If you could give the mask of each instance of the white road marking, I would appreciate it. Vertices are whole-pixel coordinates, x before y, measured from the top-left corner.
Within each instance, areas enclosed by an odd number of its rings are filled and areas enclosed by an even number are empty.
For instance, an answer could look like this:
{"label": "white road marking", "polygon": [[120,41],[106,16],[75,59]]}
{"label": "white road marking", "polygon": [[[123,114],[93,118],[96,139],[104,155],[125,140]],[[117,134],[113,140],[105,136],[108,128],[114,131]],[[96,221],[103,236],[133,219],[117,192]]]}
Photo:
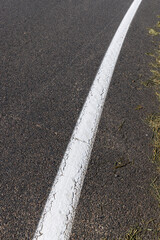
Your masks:
{"label": "white road marking", "polygon": [[74,130],[61,164],[50,193],[44,209],[33,240],[65,240],[69,239],[77,205],[79,200],[80,194],[87,168],[96,133],[109,86],[114,70],[119,54],[130,25],[142,1],[143,0],[134,0],[131,6],[124,17],[108,49],[105,55],[94,81],[80,115]]}

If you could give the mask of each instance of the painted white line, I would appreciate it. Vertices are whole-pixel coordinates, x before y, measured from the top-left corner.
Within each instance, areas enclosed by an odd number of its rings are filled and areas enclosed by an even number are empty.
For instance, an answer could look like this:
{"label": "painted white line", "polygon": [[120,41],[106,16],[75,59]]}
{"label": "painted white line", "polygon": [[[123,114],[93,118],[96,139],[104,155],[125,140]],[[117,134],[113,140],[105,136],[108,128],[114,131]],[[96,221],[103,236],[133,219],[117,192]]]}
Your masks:
{"label": "painted white line", "polygon": [[131,6],[127,12],[120,25],[105,55],[103,60],[82,110],[76,125],[70,141],[61,164],[44,209],[37,229],[35,234],[33,240],[65,240],[69,239],[76,208],[79,200],[80,194],[87,168],[98,125],[109,86],[114,70],[119,54],[130,25],[138,8],[142,1],[143,0],[134,0]]}

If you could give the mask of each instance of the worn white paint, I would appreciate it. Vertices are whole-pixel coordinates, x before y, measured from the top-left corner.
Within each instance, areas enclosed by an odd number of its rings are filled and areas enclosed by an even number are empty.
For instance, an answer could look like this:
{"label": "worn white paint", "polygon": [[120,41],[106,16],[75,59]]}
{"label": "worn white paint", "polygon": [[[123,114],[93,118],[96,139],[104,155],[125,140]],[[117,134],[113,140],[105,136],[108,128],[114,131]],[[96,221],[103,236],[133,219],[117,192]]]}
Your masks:
{"label": "worn white paint", "polygon": [[73,221],[80,194],[87,168],[98,125],[109,86],[115,66],[127,32],[137,10],[142,0],[134,0],[131,6],[122,21],[106,53],[92,86],[76,125],[70,141],[61,164],[47,201],[34,237],[33,240],[65,240],[69,239],[70,234]]}

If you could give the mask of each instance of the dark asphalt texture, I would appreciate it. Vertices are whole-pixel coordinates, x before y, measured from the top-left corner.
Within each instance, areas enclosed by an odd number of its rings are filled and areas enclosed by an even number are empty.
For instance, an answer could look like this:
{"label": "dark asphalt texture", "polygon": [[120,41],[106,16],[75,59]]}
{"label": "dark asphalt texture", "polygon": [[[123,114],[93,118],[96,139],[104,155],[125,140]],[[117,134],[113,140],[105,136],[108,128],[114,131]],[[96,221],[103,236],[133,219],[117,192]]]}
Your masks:
{"label": "dark asphalt texture", "polygon": [[[143,86],[141,82],[150,79],[149,64],[152,60],[144,54],[154,51],[154,44],[151,44],[152,39],[149,35],[147,29],[154,26],[157,21],[156,15],[159,15],[160,9],[159,1],[153,1],[145,0],[140,7],[132,24],[126,39],[117,64],[106,101],[94,147],[87,174],[82,191],[70,240],[98,240],[116,240],[130,229],[140,224],[142,228],[147,226],[150,230],[146,231],[142,239],[159,240],[160,236],[157,232],[158,225],[160,224],[160,213],[157,200],[155,200],[151,188],[151,182],[157,175],[155,170],[155,166],[151,163],[152,153],[151,141],[152,137],[152,130],[147,126],[146,117],[158,111],[157,99],[151,89]],[[124,167],[115,170],[114,166],[116,162],[121,162]],[[142,106],[142,110],[136,110],[137,106]]]}
{"label": "dark asphalt texture", "polygon": [[[1,39],[0,90],[0,150],[1,154],[0,169],[0,240],[27,240],[32,238],[49,192],[81,109],[102,59],[113,36],[132,0],[51,0],[0,0],[0,35]],[[151,153],[150,135],[151,131],[144,123],[143,119],[156,108],[155,102],[150,89],[142,89],[140,74],[147,78],[149,73],[147,66],[149,60],[144,55],[150,46],[150,40],[146,32],[146,28],[153,25],[159,9],[159,0],[151,1],[145,0],[137,14],[126,40],[116,69],[107,99],[85,182],[72,233],[71,239],[99,240],[105,237],[111,239],[117,237],[140,219],[157,218],[156,203],[150,193],[150,180],[153,175],[154,170],[148,157]],[[134,160],[132,164],[113,172],[114,163],[120,158]],[[141,104],[145,107],[140,111],[135,111],[136,106]],[[121,130],[116,130],[123,120],[124,122]]]}

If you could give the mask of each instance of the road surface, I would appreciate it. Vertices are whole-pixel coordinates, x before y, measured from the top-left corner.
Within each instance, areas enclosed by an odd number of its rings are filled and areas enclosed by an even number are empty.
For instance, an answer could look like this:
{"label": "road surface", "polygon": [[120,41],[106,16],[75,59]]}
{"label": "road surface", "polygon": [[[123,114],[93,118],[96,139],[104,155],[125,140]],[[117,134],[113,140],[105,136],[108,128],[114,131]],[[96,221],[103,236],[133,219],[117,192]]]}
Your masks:
{"label": "road surface", "polygon": [[[0,4],[1,27],[0,32],[2,49],[1,54],[1,85],[0,89],[1,107],[0,119],[1,123],[0,133],[1,147],[0,176],[0,204],[1,208],[0,221],[0,236],[1,240],[32,239],[48,196],[75,125],[88,93],[104,55],[122,19],[133,1],[129,0],[69,0],[65,1],[47,0],[2,0]],[[144,0],[141,5],[132,23],[120,55],[112,80],[105,104],[87,173],[83,187],[70,239],[80,239],[92,240],[117,238],[132,226],[141,221],[147,221],[154,218],[158,220],[157,204],[150,192],[150,182],[155,170],[149,159],[152,150],[150,141],[151,131],[144,122],[145,117],[156,109],[156,100],[152,95],[150,89],[145,89],[140,82],[148,78],[149,72],[147,65],[149,60],[145,55],[151,47],[150,40],[147,34],[147,28],[154,25],[156,16],[159,12],[159,1]],[[120,161],[127,166],[114,170],[115,163]],[[139,111],[135,110],[138,105],[143,105],[143,109]],[[151,233],[147,233],[146,239],[152,239]]]}

